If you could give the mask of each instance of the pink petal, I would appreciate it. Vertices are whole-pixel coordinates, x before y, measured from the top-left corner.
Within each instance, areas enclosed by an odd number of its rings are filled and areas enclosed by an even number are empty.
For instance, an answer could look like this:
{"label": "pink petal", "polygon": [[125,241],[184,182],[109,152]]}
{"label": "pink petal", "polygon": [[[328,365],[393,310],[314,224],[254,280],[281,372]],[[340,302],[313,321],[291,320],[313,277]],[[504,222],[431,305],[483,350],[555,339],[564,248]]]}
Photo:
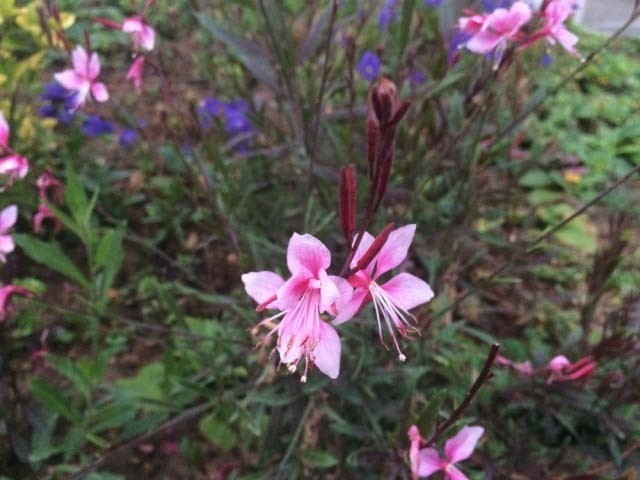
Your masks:
{"label": "pink petal", "polygon": [[151,27],[147,25],[144,25],[142,30],[139,36],[139,39],[141,47],[149,51],[153,50],[155,45],[155,30]]}
{"label": "pink petal", "polygon": [[16,155],[11,155],[0,159],[0,175],[11,174],[13,178],[24,178],[28,172],[29,166],[28,161],[26,158]]}
{"label": "pink petal", "polygon": [[105,102],[109,99],[109,95],[106,87],[102,82],[97,82],[92,84],[91,88],[91,92],[96,101],[101,102]]}
{"label": "pink petal", "polygon": [[444,469],[445,465],[444,461],[440,457],[436,450],[432,448],[429,448],[420,450],[418,458],[418,473],[420,477],[427,477],[440,470]]}
{"label": "pink petal", "polygon": [[18,210],[16,205],[11,205],[2,210],[0,214],[0,233],[4,233],[8,232],[10,228],[14,225],[17,219],[17,214]]}
{"label": "pink petal", "polygon": [[341,345],[339,337],[335,329],[327,323],[321,321],[319,326],[320,332],[320,340],[313,351],[314,363],[322,373],[333,379],[338,377],[340,369]]}
{"label": "pink petal", "polygon": [[126,33],[137,33],[142,32],[143,28],[143,23],[140,17],[131,17],[133,18],[128,18],[123,21],[122,27],[122,31]]}
{"label": "pink petal", "polygon": [[[88,71],[88,67],[89,61],[87,53],[82,46],[77,46],[72,52],[72,62],[73,68],[77,74],[84,77]],[[67,88],[64,84],[65,88]]]}
{"label": "pink petal", "polygon": [[328,276],[331,280],[336,286],[338,290],[338,296],[335,300],[330,310],[330,313],[335,316],[343,307],[349,303],[352,297],[353,293],[353,287],[344,278],[337,276]]}
{"label": "pink petal", "polygon": [[333,322],[334,325],[339,325],[353,318],[359,311],[367,295],[368,291],[360,288],[353,291],[353,293],[349,301],[343,304],[337,305],[337,315]]}
{"label": "pink petal", "polygon": [[324,270],[320,270],[320,312],[328,312],[331,308],[340,295],[340,293],[337,286],[332,279],[328,276]]}
{"label": "pink petal", "polygon": [[461,472],[458,468],[453,465],[448,465],[445,471],[445,479],[448,480],[468,480],[468,477]]}
{"label": "pink petal", "polygon": [[484,432],[484,428],[477,426],[465,426],[457,435],[448,440],[445,444],[445,454],[449,463],[456,463],[470,457],[474,450],[478,441]]}
{"label": "pink petal", "polygon": [[568,367],[572,363],[564,355],[560,355],[553,358],[549,363],[548,368],[555,373],[561,373],[564,368]]}
{"label": "pink petal", "polygon": [[501,36],[491,31],[483,31],[474,35],[466,44],[466,48],[474,53],[485,54],[494,50],[501,40]]}
{"label": "pink petal", "polygon": [[7,147],[9,138],[10,131],[9,126],[2,112],[0,112],[0,147]]}
{"label": "pink petal", "polygon": [[132,64],[127,74],[126,78],[132,80],[137,91],[140,91],[142,86],[142,80],[144,61],[144,56],[139,56]]}
{"label": "pink petal", "polygon": [[331,255],[328,249],[321,241],[309,234],[301,235],[294,233],[289,242],[287,253],[287,264],[290,271],[293,275],[304,273],[311,275],[309,276],[317,277],[320,271],[328,268],[331,261]]}
{"label": "pink petal", "polygon": [[8,253],[12,252],[15,248],[15,245],[13,240],[11,236],[9,235],[0,235],[0,252],[4,253]]}
{"label": "pink petal", "polygon": [[516,1],[511,7],[509,12],[511,21],[511,26],[514,32],[521,28],[524,25],[529,22],[532,16],[532,12],[530,7],[527,3],[520,1]]}
{"label": "pink petal", "polygon": [[376,264],[376,278],[399,265],[404,261],[407,256],[408,250],[413,240],[416,228],[416,224],[410,224],[395,230],[390,234],[385,244],[382,248],[374,261]]}
{"label": "pink petal", "polygon": [[357,249],[350,266],[351,268],[355,267],[360,259],[370,247],[374,240],[373,236],[367,232],[365,232],[361,241]]}
{"label": "pink petal", "polygon": [[84,87],[85,82],[86,83],[84,79],[77,74],[75,70],[70,69],[54,74],[54,79],[66,89],[73,91],[77,91]]}
{"label": "pink petal", "polygon": [[575,45],[579,42],[579,37],[574,34],[567,29],[563,26],[561,26],[556,29],[554,36],[559,43],[571,54],[576,54]]}
{"label": "pink petal", "polygon": [[98,77],[100,73],[100,64],[99,59],[97,53],[93,52],[90,57],[87,69],[87,77],[92,80]]}
{"label": "pink petal", "polygon": [[290,278],[283,284],[280,287],[277,291],[278,305],[282,310],[287,309],[292,307],[299,301],[301,296],[308,290],[309,278],[304,275],[295,275]]}
{"label": "pink petal", "polygon": [[[241,278],[245,288],[245,290],[250,297],[259,304],[261,304],[277,294],[278,289],[284,284],[283,278],[279,275],[273,272],[267,271],[261,271],[257,272],[250,272],[242,275]],[[275,307],[275,305],[271,303],[271,307]]]}
{"label": "pink petal", "polygon": [[434,296],[432,289],[427,283],[415,276],[408,273],[400,273],[382,286],[382,289],[387,292],[398,306],[407,311],[430,301]]}

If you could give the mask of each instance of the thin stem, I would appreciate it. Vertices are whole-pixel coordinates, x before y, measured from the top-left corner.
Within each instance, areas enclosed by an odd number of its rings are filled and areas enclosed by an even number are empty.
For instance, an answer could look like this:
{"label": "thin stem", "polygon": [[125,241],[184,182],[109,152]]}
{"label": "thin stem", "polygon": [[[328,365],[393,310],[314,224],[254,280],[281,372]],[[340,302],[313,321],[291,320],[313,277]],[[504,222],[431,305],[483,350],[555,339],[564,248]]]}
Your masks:
{"label": "thin stem", "polygon": [[314,403],[313,398],[309,398],[307,405],[299,421],[296,429],[290,441],[287,449],[279,465],[278,470],[278,477],[285,467],[292,455],[297,445],[307,419],[309,416]]}
{"label": "thin stem", "polygon": [[328,30],[327,39],[325,47],[325,55],[322,78],[320,88],[316,102],[316,114],[313,129],[313,136],[311,140],[309,153],[310,155],[309,178],[309,185],[312,186],[313,180],[314,169],[317,158],[317,143],[319,134],[322,109],[328,76],[331,69],[329,65],[333,32],[333,30],[337,14],[338,5],[337,0],[333,0],[333,5]]}
{"label": "thin stem", "polygon": [[591,207],[623,184],[634,175],[640,171],[640,165],[637,165],[624,176],[598,195],[578,209],[574,213],[545,232],[538,237],[529,245],[518,252],[511,258],[507,260],[497,267],[486,277],[478,281],[475,285],[471,287],[461,296],[449,305],[434,314],[434,319],[438,318],[454,308],[461,303],[473,293],[482,284],[491,281],[514,264],[518,260],[531,251],[539,244],[549,238],[558,231],[576,218],[584,213]]}
{"label": "thin stem", "polygon": [[450,427],[456,423],[470,405],[473,399],[481,387],[491,376],[491,369],[498,353],[500,347],[499,344],[493,344],[482,369],[478,377],[470,389],[466,394],[462,402],[454,411],[448,419],[437,427],[434,433],[426,442],[426,446],[434,445]]}

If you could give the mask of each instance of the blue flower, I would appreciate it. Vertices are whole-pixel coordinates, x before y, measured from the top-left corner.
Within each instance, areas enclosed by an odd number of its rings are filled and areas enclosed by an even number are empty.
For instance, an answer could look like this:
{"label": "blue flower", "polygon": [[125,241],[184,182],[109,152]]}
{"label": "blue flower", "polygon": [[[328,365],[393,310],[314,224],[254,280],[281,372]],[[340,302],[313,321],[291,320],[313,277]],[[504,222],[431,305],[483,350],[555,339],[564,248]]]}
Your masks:
{"label": "blue flower", "polygon": [[381,68],[381,63],[377,55],[371,51],[368,50],[363,54],[359,63],[357,67],[358,72],[364,80],[372,81],[376,79],[380,72]]}
{"label": "blue flower", "polygon": [[492,12],[498,8],[510,8],[514,1],[515,0],[482,0],[482,6],[486,12]]}
{"label": "blue flower", "polygon": [[549,54],[546,54],[541,57],[540,61],[540,65],[545,68],[547,68],[551,66],[553,62],[553,56]]}
{"label": "blue flower", "polygon": [[87,136],[94,138],[101,136],[101,135],[113,133],[115,130],[115,126],[113,123],[109,122],[104,119],[99,115],[89,115],[84,121],[82,127],[82,133]]}
{"label": "blue flower", "polygon": [[37,111],[38,115],[44,118],[56,118],[60,124],[69,124],[75,117],[75,108],[77,104],[76,99],[76,93],[67,90],[56,82],[51,82],[45,86],[40,98],[44,103]]}
{"label": "blue flower", "polygon": [[454,33],[450,43],[449,48],[447,59],[447,64],[452,65],[457,62],[459,57],[459,53],[461,46],[465,44],[471,37],[471,35],[464,33],[457,29]]}
{"label": "blue flower", "polygon": [[394,9],[396,0],[387,0],[386,4],[383,7],[380,11],[378,19],[379,27],[382,31],[386,30],[395,20],[397,15]]}
{"label": "blue flower", "polygon": [[226,131],[232,136],[239,134],[251,132],[250,131],[254,129],[246,114],[249,110],[248,106],[245,101],[241,100],[227,103],[224,108],[225,112],[225,117]]}
{"label": "blue flower", "polygon": [[126,128],[121,130],[119,138],[119,144],[124,147],[128,147],[132,145],[137,139],[137,133],[134,129]]}
{"label": "blue flower", "polygon": [[418,69],[413,69],[415,70],[412,70],[408,77],[411,87],[415,88],[421,85],[426,81],[426,78],[425,73]]}
{"label": "blue flower", "polygon": [[442,0],[425,0],[424,5],[426,6],[433,7],[437,7],[441,6],[442,2]]}

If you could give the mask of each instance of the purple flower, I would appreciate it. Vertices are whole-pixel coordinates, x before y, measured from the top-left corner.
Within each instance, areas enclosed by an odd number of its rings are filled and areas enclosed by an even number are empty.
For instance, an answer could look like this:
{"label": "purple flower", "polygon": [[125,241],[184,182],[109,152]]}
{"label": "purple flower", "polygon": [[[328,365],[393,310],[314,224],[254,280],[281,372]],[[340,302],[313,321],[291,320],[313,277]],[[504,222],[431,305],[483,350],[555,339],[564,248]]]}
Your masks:
{"label": "purple flower", "polygon": [[425,0],[424,5],[430,7],[437,7],[441,6],[442,2],[442,0]]}
{"label": "purple flower", "polygon": [[357,67],[358,72],[363,79],[370,81],[374,81],[380,73],[381,67],[381,62],[376,54],[369,50],[363,54],[361,59]]}
{"label": "purple flower", "polygon": [[387,0],[386,4],[383,7],[380,11],[378,19],[379,27],[381,31],[386,30],[395,20],[397,15],[394,9],[396,0]]}
{"label": "purple flower", "polygon": [[250,121],[246,116],[248,109],[246,102],[241,100],[229,103],[225,107],[226,130],[229,135],[233,136],[238,134],[247,133],[251,131],[253,127]]}
{"label": "purple flower", "polygon": [[482,4],[483,8],[486,12],[492,12],[498,8],[502,8],[509,9],[512,5],[514,0],[482,0]]}
{"label": "purple flower", "polygon": [[426,81],[426,78],[425,73],[418,69],[413,69],[415,70],[412,70],[408,77],[411,87],[416,88],[421,85]]}
{"label": "purple flower", "polygon": [[44,91],[40,97],[44,103],[37,111],[38,115],[44,118],[56,118],[60,124],[69,124],[75,118],[76,94],[66,89],[56,82],[51,82],[44,86]]}
{"label": "purple flower", "polygon": [[458,61],[460,49],[472,36],[463,32],[457,29],[454,33],[450,43],[449,48],[447,59],[447,64],[452,65]]}
{"label": "purple flower", "polygon": [[82,133],[89,137],[95,138],[105,134],[109,134],[115,132],[115,126],[113,123],[109,122],[104,119],[99,115],[89,115],[84,121],[82,127]]}
{"label": "purple flower", "polygon": [[551,66],[553,62],[553,56],[547,53],[548,54],[543,55],[540,60],[540,65],[545,68],[547,68]]}
{"label": "purple flower", "polygon": [[119,144],[124,147],[130,147],[137,139],[137,133],[134,129],[126,128],[120,132]]}

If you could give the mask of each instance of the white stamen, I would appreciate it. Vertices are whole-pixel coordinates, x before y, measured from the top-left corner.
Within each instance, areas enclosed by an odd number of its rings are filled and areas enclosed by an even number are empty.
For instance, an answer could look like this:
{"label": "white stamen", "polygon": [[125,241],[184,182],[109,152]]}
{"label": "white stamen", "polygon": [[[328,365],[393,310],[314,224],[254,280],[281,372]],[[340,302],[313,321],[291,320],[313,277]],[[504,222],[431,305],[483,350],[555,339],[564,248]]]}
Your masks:
{"label": "white stamen", "polygon": [[307,381],[307,377],[308,376],[305,375],[301,376],[300,381],[302,383],[306,383]]}

